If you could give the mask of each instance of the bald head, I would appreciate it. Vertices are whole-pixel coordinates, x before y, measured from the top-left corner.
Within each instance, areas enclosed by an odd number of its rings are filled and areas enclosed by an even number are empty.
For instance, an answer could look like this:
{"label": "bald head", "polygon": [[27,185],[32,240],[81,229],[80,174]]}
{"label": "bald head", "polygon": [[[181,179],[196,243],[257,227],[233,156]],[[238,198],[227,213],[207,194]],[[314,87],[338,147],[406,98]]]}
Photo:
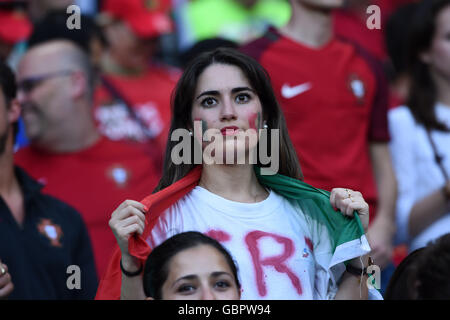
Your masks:
{"label": "bald head", "polygon": [[90,142],[97,137],[92,111],[92,101],[93,83],[91,69],[88,58],[83,51],[70,41],[64,40],[56,40],[34,46],[26,53],[20,62],[17,70],[18,92],[18,99],[23,111],[23,118],[27,135],[32,143],[53,151],[62,151],[75,150],[86,145],[86,141]]}
{"label": "bald head", "polygon": [[92,98],[94,79],[92,68],[90,64],[89,58],[82,49],[72,42],[67,40],[53,40],[32,47],[24,56],[19,65],[19,69],[25,65],[32,68],[34,74],[47,74],[64,70],[69,71],[81,71],[84,75],[86,79],[86,91],[87,97]]}

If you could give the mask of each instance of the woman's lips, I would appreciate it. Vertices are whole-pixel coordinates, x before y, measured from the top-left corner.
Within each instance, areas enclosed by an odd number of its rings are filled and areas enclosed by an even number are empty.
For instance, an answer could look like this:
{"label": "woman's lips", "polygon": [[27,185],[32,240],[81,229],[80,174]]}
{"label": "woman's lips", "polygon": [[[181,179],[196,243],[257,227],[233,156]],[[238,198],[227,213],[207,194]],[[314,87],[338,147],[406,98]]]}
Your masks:
{"label": "woman's lips", "polygon": [[222,135],[233,135],[237,133],[239,129],[238,127],[234,126],[228,126],[221,129],[221,131]]}

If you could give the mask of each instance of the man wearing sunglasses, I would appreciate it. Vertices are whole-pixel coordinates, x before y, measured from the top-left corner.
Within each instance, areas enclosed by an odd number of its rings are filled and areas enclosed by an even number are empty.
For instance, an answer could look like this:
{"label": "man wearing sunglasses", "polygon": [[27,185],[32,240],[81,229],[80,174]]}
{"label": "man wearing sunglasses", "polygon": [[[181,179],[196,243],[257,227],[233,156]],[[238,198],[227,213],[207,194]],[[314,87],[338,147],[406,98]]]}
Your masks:
{"label": "man wearing sunglasses", "polygon": [[143,145],[112,141],[100,135],[96,128],[92,112],[94,83],[89,58],[81,49],[69,41],[55,40],[32,47],[19,63],[17,76],[18,86],[18,100],[23,109],[23,118],[27,135],[32,145],[17,151],[16,162],[28,170],[33,177],[45,183],[44,191],[71,204],[81,213],[86,224],[92,240],[98,275],[103,273],[116,240],[108,227],[109,215],[121,200],[135,194],[143,198],[157,183],[160,173],[155,169],[153,158]]}
{"label": "man wearing sunglasses", "polygon": [[[13,164],[13,147],[17,121],[20,114],[20,107],[16,99],[16,86],[13,73],[4,63],[0,62],[0,299],[90,299],[94,297],[97,285],[97,280],[91,244],[86,228],[79,213],[66,204],[52,197],[41,193],[41,186],[24,171]],[[78,266],[82,271],[79,278],[80,288],[72,291],[67,285],[68,276],[67,271],[69,266]]]}

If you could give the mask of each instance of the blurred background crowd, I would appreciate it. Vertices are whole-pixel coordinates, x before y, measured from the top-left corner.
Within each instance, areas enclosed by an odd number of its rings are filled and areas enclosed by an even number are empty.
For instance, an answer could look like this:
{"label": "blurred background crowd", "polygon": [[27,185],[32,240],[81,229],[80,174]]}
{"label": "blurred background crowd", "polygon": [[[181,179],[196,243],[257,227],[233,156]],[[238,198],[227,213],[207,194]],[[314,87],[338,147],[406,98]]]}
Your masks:
{"label": "blurred background crowd", "polygon": [[[108,225],[110,214],[126,198],[140,200],[150,193],[159,181],[171,116],[171,94],[182,71],[190,60],[202,52],[225,46],[252,52],[252,42],[262,37],[273,28],[280,30],[290,22],[296,0],[0,0],[0,60],[14,71],[17,82],[17,99],[22,110],[15,129],[14,162],[44,186],[43,192],[67,203],[81,213],[93,249],[81,249],[82,241],[71,250],[78,264],[91,268],[99,278],[103,273],[115,243]],[[364,83],[365,79],[353,78],[348,85],[363,105],[366,93],[373,96],[371,116],[378,119],[369,122],[362,130],[351,128],[363,115],[341,125],[370,141],[372,166],[362,168],[360,177],[348,184],[343,176],[332,180],[333,187],[348,186],[363,192],[371,206],[372,237],[375,249],[375,263],[382,267],[382,293],[395,269],[409,253],[450,232],[450,53],[450,2],[440,0],[348,0],[332,13],[333,38],[349,44],[370,62],[370,84]],[[288,126],[304,170],[305,181],[328,190],[330,185],[309,174],[307,149],[294,131],[303,128],[288,117]],[[26,262],[7,258],[8,254],[15,257],[19,244],[11,244],[11,238],[27,242],[18,229],[15,233],[0,235],[0,258],[11,272]],[[68,223],[42,219],[33,222],[43,228],[39,232],[56,243],[61,236],[69,234],[62,225]],[[361,165],[369,143],[353,143],[355,157],[347,160],[350,170]],[[369,5],[380,7],[381,29],[368,29]],[[281,89],[273,62],[266,56],[259,59],[271,76],[275,90]],[[319,66],[322,62],[303,56],[289,55],[291,64]],[[67,23],[75,11],[66,10],[71,4],[80,7],[79,28],[70,29]],[[326,163],[313,169],[324,175],[336,176],[332,165]],[[11,298],[36,298],[36,293],[15,290]],[[333,49],[325,45],[312,54],[317,56],[328,50],[328,62],[333,62]],[[314,135],[323,128],[315,127],[301,134],[308,141]],[[331,154],[326,161],[337,162],[344,154]],[[49,289],[46,297],[69,297]],[[324,92],[333,92],[333,82],[325,82]],[[44,250],[23,244],[23,250]],[[8,218],[0,214],[0,229]],[[373,183],[366,196],[364,183]],[[378,147],[385,144],[388,154],[383,154]],[[335,69],[347,67],[336,60]],[[95,267],[87,262],[95,256]],[[283,110],[285,101],[284,96],[279,99]],[[388,134],[378,134],[383,126]],[[83,298],[94,296],[91,290]],[[316,160],[323,151],[318,149]]]}

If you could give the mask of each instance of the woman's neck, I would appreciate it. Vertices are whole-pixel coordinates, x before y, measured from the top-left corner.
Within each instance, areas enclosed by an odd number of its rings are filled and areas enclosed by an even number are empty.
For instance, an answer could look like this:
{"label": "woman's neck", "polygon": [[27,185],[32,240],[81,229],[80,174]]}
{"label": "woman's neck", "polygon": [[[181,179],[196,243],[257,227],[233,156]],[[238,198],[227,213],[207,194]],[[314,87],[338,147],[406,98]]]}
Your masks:
{"label": "woman's neck", "polygon": [[247,203],[253,203],[262,201],[267,198],[268,193],[260,184],[253,169],[253,165],[204,165],[199,185],[204,188],[215,194],[232,201]]}
{"label": "woman's neck", "polygon": [[432,77],[436,85],[437,98],[437,102],[438,101],[447,106],[450,106],[450,78],[441,75],[436,72],[432,72]]}
{"label": "woman's neck", "polygon": [[280,32],[291,39],[295,41],[313,48],[320,48],[329,42],[333,36],[332,25],[332,18],[331,11],[327,10],[319,10],[297,2],[293,7],[292,14],[288,24],[280,29]]}

